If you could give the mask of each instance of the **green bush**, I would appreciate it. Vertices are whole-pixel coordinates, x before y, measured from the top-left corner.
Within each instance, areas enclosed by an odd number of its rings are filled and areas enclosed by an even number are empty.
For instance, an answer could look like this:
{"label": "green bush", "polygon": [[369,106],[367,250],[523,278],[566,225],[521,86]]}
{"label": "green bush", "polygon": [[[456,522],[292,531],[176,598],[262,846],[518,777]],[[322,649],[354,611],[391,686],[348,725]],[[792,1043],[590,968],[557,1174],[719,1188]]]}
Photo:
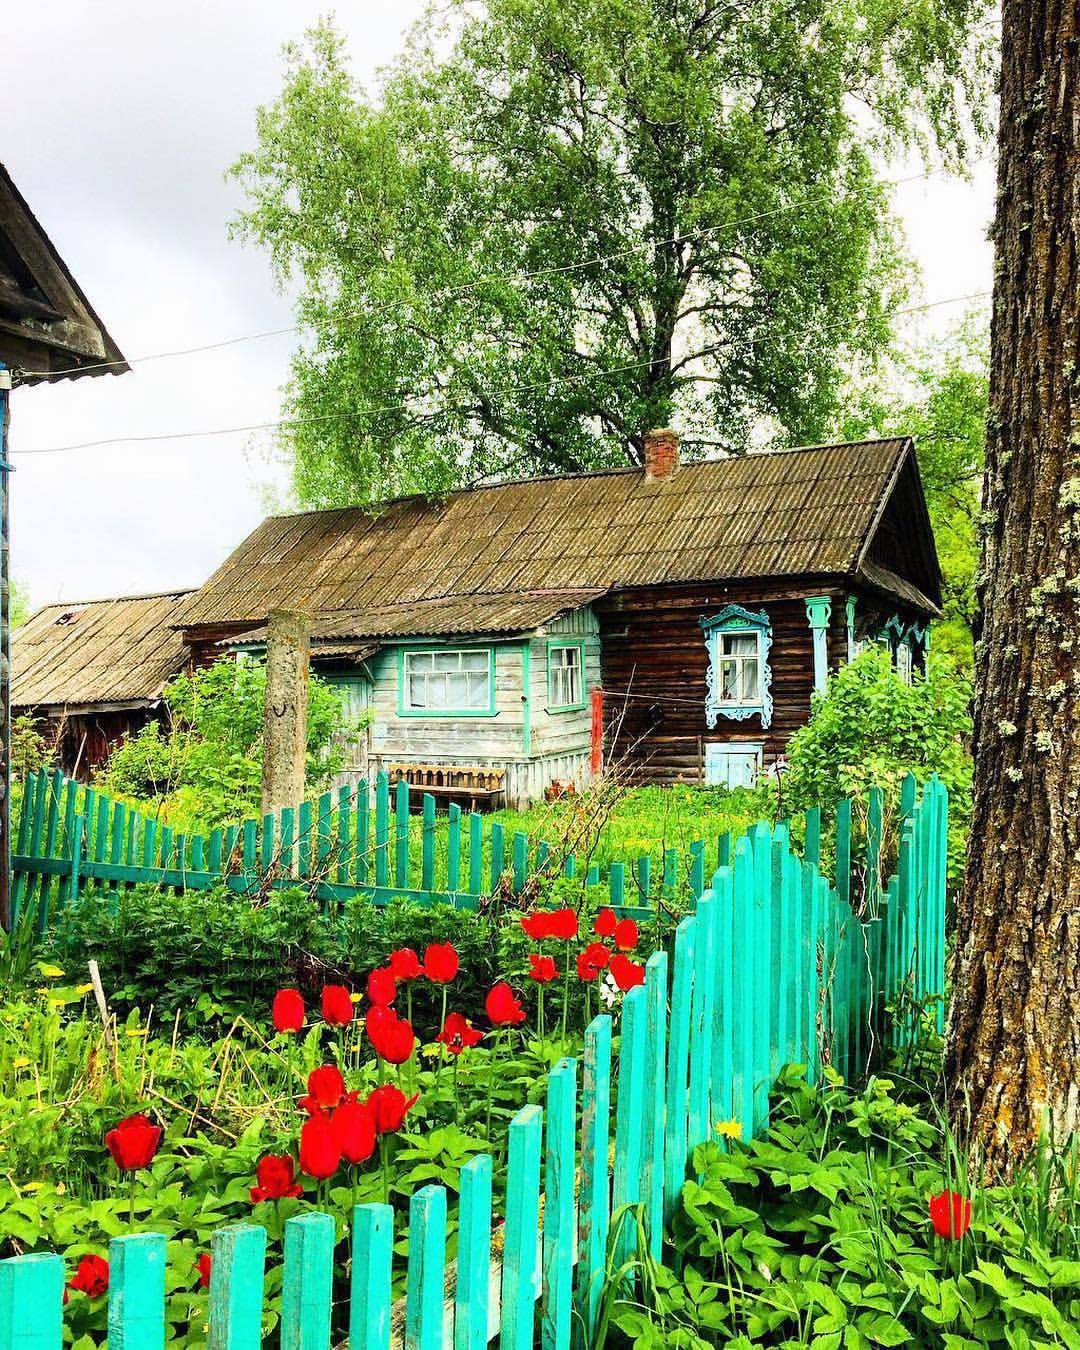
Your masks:
{"label": "green bush", "polygon": [[814,697],[810,721],[796,732],[788,746],[789,771],[783,782],[784,808],[799,812],[817,804],[827,809],[848,795],[863,800],[872,785],[883,789],[887,820],[895,818],[902,781],[909,771],[921,782],[935,772],[947,786],[950,800],[949,879],[954,885],[961,876],[971,811],[972,764],[969,750],[971,686],[946,661],[931,659],[926,676],[916,674],[909,686],[892,670],[887,652],[871,647],[830,677],[826,693]]}
{"label": "green bush", "polygon": [[[254,814],[259,808],[262,765],[262,729],[266,674],[264,661],[221,659],[211,666],[173,679],[164,691],[172,728],[164,731],[157,722],[149,724],[114,750],[100,779],[104,790],[123,797],[156,800],[171,823],[204,829]],[[343,701],[338,691],[317,676],[311,676],[309,692],[307,786],[313,792],[326,785],[343,764],[341,741],[360,729],[346,724]]]}

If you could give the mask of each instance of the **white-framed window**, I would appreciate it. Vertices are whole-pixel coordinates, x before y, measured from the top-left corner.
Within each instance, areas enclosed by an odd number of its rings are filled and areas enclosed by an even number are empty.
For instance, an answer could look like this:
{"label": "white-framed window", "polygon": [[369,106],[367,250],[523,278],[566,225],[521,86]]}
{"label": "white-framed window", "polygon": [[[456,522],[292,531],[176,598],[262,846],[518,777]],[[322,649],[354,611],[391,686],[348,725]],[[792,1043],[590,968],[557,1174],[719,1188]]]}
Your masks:
{"label": "white-framed window", "polygon": [[489,714],[493,709],[494,675],[493,650],[488,648],[417,650],[407,648],[403,650],[401,673],[401,709],[403,713],[435,715],[457,713],[468,715]]}
{"label": "white-framed window", "polygon": [[707,786],[718,786],[730,789],[753,786],[761,767],[763,747],[761,742],[728,742],[724,743],[708,743],[705,747],[705,781]]}
{"label": "white-framed window", "polygon": [[565,710],[584,707],[584,693],[583,643],[551,643],[548,647],[548,705],[550,710]]}
{"label": "white-framed window", "polygon": [[716,636],[719,674],[717,704],[722,707],[761,707],[762,657],[759,630],[721,631]]}

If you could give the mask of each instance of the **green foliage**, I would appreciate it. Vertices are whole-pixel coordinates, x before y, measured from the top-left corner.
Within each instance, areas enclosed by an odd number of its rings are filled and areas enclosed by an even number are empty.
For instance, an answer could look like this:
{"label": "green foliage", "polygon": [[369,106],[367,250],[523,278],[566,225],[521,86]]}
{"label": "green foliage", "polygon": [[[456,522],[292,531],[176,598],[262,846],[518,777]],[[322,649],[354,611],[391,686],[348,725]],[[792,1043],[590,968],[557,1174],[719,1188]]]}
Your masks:
{"label": "green foliage", "polygon": [[971,316],[946,341],[898,360],[885,381],[861,385],[840,427],[844,437],[909,434],[916,437],[918,460],[943,576],[944,618],[932,628],[935,648],[957,659],[968,672],[973,662],[971,627],[975,612],[975,577],[979,556],[979,516],[988,405],[987,325],[984,317]]}
{"label": "green foliage", "polygon": [[785,807],[800,811],[814,805],[830,807],[847,795],[863,799],[871,785],[884,790],[887,819],[896,816],[902,780],[909,771],[920,781],[936,772],[949,790],[949,880],[956,882],[961,872],[971,811],[970,684],[947,661],[931,656],[926,676],[916,674],[909,686],[892,670],[888,653],[880,648],[869,648],[830,677],[825,696],[814,696],[810,721],[795,733],[788,745],[790,770],[784,781]]}
{"label": "green foliage", "polygon": [[30,603],[28,589],[14,577],[10,583],[10,600],[9,598],[11,628],[15,629],[25,624],[33,611]]}
{"label": "green foliage", "polygon": [[[114,749],[100,781],[105,790],[122,796],[157,800],[165,805],[164,817],[182,826],[194,822],[202,829],[255,814],[259,810],[262,757],[262,728],[266,673],[264,661],[222,658],[207,668],[175,677],[164,690],[172,725],[167,731],[154,721]],[[342,764],[341,737],[357,735],[359,728],[345,725],[344,705],[338,692],[325,681],[312,674],[309,689],[307,787],[312,793],[326,784]]]}
{"label": "green foliage", "polygon": [[[975,1350],[979,1347],[1080,1347],[1080,1272],[1075,1179],[1055,1194],[1027,1173],[1010,1185],[983,1186],[955,1162],[961,1152],[939,1119],[897,1099],[892,1082],[876,1078],[857,1094],[834,1082],[815,1092],[792,1071],[783,1075],[769,1135],[744,1146],[710,1143],[695,1150],[691,1179],[685,1184],[672,1235],[674,1260],[663,1266],[643,1262],[643,1299],[608,1299],[609,1345],[631,1344],[637,1350],[665,1347],[812,1347],[816,1350],[862,1350],[907,1345],[933,1350]],[[928,1198],[946,1188],[971,1196],[975,1206],[971,1231],[961,1242],[935,1237],[928,1215]],[[1041,1235],[1035,1236],[1023,1217],[1034,1210],[1043,1218]],[[1061,1176],[1076,1164],[1075,1148],[1060,1153]]]}
{"label": "green foliage", "polygon": [[31,715],[25,714],[13,718],[11,728],[11,777],[20,783],[28,774],[51,766],[54,759],[54,749],[39,729],[39,725]]}
{"label": "green foliage", "polygon": [[267,249],[281,285],[299,291],[298,316],[314,336],[294,358],[287,436],[301,500],[322,505],[415,490],[435,493],[490,475],[554,472],[639,462],[642,430],[677,418],[694,443],[740,450],[765,418],[789,441],[815,439],[833,413],[840,376],[852,358],[873,356],[888,340],[890,315],[903,294],[903,263],[874,158],[915,141],[955,162],[965,155],[969,114],[981,128],[989,46],[984,0],[841,0],[720,6],[697,0],[490,0],[482,9],[454,0],[427,16],[374,99],[354,85],[333,28],[316,27],[306,48],[290,47],[284,92],[258,115],[258,145],[234,166],[249,198],[236,232]]}

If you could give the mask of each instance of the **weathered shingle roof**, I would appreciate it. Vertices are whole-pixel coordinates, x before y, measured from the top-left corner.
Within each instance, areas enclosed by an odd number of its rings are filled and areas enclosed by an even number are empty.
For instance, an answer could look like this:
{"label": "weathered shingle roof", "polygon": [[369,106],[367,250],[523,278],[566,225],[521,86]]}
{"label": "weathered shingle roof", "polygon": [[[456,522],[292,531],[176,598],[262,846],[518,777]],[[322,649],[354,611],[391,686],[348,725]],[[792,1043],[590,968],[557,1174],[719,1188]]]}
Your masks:
{"label": "weathered shingle roof", "polygon": [[143,704],[157,700],[166,681],[186,663],[187,649],[179,632],[172,626],[179,604],[192,592],[185,590],[151,595],[98,600],[80,604],[54,604],[43,607],[12,635],[12,703],[17,707],[77,707],[89,705]]}
{"label": "weathered shingle roof", "polygon": [[[378,638],[470,634],[513,634],[529,632],[562,615],[579,608],[604,592],[597,590],[514,593],[510,594],[454,596],[355,610],[320,613],[313,616],[311,639],[323,655],[329,654],[335,639]],[[266,641],[267,631],[264,624],[223,645],[242,645]]]}
{"label": "weathered shingle roof", "polygon": [[669,479],[653,482],[637,469],[521,481],[456,492],[440,502],[414,496],[389,502],[377,511],[347,508],[272,517],[262,523],[189,601],[178,620],[187,628],[261,624],[272,607],[298,607],[317,614],[415,604],[447,598],[561,590],[598,591],[651,584],[807,574],[853,576],[895,482],[913,447],[909,438],[895,438],[685,464]]}

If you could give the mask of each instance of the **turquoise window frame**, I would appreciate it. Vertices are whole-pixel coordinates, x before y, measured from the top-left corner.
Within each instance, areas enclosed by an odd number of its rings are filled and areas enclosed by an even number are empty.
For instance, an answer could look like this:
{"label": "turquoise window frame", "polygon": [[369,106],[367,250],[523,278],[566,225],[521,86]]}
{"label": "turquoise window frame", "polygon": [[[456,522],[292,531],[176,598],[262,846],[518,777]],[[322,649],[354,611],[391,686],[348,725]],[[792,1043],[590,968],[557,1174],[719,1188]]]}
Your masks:
{"label": "turquoise window frame", "polygon": [[[581,639],[548,637],[546,645],[547,681],[547,701],[546,710],[552,715],[584,710],[587,705],[587,698],[585,686],[586,664],[586,642]],[[579,701],[569,704],[554,704],[552,696],[552,671],[551,652],[557,648],[577,648],[579,652],[581,696]]]}
{"label": "turquoise window frame", "polygon": [[[402,718],[425,719],[479,719],[498,716],[496,705],[496,659],[494,646],[473,644],[434,646],[426,643],[402,645],[398,649],[398,697],[397,715]],[[436,709],[422,709],[409,706],[406,697],[406,654],[444,654],[448,652],[483,652],[487,654],[489,663],[489,706],[485,709],[454,708]]]}

